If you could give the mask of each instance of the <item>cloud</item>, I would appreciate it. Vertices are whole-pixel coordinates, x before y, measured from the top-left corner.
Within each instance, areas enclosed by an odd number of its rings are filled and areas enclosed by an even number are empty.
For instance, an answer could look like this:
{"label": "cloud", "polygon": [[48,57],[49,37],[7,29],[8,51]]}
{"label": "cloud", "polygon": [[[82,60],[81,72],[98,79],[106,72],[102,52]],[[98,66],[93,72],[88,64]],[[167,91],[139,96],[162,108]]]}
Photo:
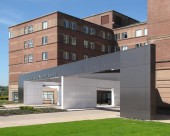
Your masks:
{"label": "cloud", "polygon": [[1,9],[0,12],[0,24],[10,26],[8,25],[13,25],[17,23],[22,17],[21,15],[17,10],[13,9],[9,9],[5,8],[7,9]]}
{"label": "cloud", "polygon": [[7,25],[7,26],[15,24],[16,22],[13,21],[7,18],[0,18],[0,24]]}

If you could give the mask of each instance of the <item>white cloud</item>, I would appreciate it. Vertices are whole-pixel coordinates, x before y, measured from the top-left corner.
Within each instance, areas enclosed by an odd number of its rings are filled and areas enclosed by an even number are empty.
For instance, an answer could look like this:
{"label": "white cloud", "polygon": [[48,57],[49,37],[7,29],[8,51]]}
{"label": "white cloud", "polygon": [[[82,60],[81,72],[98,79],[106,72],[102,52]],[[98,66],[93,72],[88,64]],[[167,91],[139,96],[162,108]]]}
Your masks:
{"label": "white cloud", "polygon": [[1,9],[0,12],[0,24],[10,26],[8,25],[13,25],[17,23],[22,17],[20,13],[16,10],[12,9],[9,9],[5,8],[7,9]]}
{"label": "white cloud", "polygon": [[0,18],[0,24],[1,24],[9,26],[14,24],[17,23],[11,20],[6,18],[5,18]]}

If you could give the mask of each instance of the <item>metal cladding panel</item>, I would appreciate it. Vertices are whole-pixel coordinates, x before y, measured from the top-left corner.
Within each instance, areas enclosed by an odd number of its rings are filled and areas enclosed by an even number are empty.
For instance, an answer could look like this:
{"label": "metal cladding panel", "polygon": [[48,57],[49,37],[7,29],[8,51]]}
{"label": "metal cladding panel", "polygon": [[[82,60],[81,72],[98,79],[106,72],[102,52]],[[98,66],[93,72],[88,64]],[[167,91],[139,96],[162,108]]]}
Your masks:
{"label": "metal cladding panel", "polygon": [[103,71],[113,69],[118,70],[116,69],[120,69],[120,52],[115,52],[117,53],[113,53],[100,56],[91,58],[84,60],[79,61],[63,65],[48,69],[30,73],[22,75],[19,78],[19,102],[23,102],[23,82],[26,81],[34,81],[45,80],[51,78],[59,77],[64,76],[70,76],[82,74],[88,74]]}
{"label": "metal cladding panel", "polygon": [[[146,70],[146,66],[144,65],[140,65],[142,66],[129,67],[125,68],[121,68],[121,87],[124,88],[132,88],[130,87],[137,88],[143,88],[146,84],[146,75],[144,74]],[[125,75],[129,77],[124,77]]]}
{"label": "metal cladding panel", "polygon": [[144,47],[136,48],[129,50],[128,50],[121,52],[121,68],[123,68],[137,66],[145,65],[146,63],[146,58],[147,60],[146,55],[146,50],[147,46]]}
{"label": "metal cladding panel", "polygon": [[122,52],[120,57],[121,65],[120,72],[120,116],[123,117],[141,119],[153,119],[155,115],[156,107],[154,99],[155,99],[155,78],[154,80],[155,74],[155,46],[144,46],[146,47],[142,47]]}

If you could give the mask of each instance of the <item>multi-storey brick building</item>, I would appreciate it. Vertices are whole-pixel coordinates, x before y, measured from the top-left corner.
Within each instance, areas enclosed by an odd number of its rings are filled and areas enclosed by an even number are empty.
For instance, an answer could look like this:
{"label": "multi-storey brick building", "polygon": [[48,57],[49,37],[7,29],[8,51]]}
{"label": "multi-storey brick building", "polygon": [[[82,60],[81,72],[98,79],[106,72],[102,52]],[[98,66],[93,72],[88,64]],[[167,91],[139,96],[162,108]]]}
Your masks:
{"label": "multi-storey brick building", "polygon": [[[77,18],[60,12],[55,12],[32,20],[13,26],[9,28],[10,33],[9,48],[9,100],[13,100],[17,99],[18,85],[18,77],[22,74],[40,70],[45,69],[64,64],[84,59],[101,55],[108,53],[115,52],[119,50],[125,50],[133,45],[134,46],[140,46],[147,43],[146,38],[146,34],[143,33],[146,29],[146,23],[140,23],[136,20],[121,14],[115,11],[109,11],[82,19]],[[136,30],[142,30],[142,33],[142,35],[135,36]]]}
{"label": "multi-storey brick building", "polygon": [[108,28],[113,29],[127,26],[135,23],[139,23],[140,22],[132,18],[122,14],[116,11],[112,10],[110,11],[109,11],[102,13],[94,15],[84,18],[83,19],[90,22],[94,22],[99,25],[101,25]]}
{"label": "multi-storey brick building", "polygon": [[9,28],[10,33],[9,48],[9,100],[14,100],[17,98],[18,82],[18,78],[21,74],[40,70],[45,69],[64,64],[84,59],[101,55],[112,52],[114,44],[113,36],[113,32],[112,30],[78,18],[58,12],[56,12],[25,22]]}
{"label": "multi-storey brick building", "polygon": [[142,23],[136,20],[115,11],[110,11],[80,19],[58,12],[57,12],[37,18],[9,28],[10,32],[9,59],[9,96],[10,100],[15,100],[12,97],[18,89],[18,77],[20,74],[49,68],[67,63],[84,59],[120,50],[125,50],[142,46],[153,43],[156,44],[156,87],[159,93],[158,97],[161,96],[161,99],[157,99],[157,105],[160,106],[170,103],[169,82],[169,75],[170,71],[169,64],[169,60],[170,56],[168,50],[169,49],[168,45],[170,32],[169,27],[170,21],[169,10],[170,1],[166,0],[162,1],[156,0],[148,0],[148,21]]}

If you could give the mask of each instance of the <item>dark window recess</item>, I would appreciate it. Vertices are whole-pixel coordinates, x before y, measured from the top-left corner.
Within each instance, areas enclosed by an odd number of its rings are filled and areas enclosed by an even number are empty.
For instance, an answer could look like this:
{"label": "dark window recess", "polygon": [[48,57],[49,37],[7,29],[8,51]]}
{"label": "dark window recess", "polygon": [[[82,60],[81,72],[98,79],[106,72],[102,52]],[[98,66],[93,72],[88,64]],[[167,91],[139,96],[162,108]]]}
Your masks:
{"label": "dark window recess", "polygon": [[116,34],[115,33],[114,37],[116,41],[119,40],[120,40],[120,33]]}
{"label": "dark window recess", "polygon": [[101,19],[101,25],[108,24],[109,22],[109,15],[104,15],[106,16],[102,16]]}
{"label": "dark window recess", "polygon": [[128,38],[127,32],[123,32],[125,33],[122,33],[122,39],[124,39]]}
{"label": "dark window recess", "polygon": [[122,25],[122,21],[121,17],[117,16],[115,16],[115,24],[119,25],[120,27]]}

